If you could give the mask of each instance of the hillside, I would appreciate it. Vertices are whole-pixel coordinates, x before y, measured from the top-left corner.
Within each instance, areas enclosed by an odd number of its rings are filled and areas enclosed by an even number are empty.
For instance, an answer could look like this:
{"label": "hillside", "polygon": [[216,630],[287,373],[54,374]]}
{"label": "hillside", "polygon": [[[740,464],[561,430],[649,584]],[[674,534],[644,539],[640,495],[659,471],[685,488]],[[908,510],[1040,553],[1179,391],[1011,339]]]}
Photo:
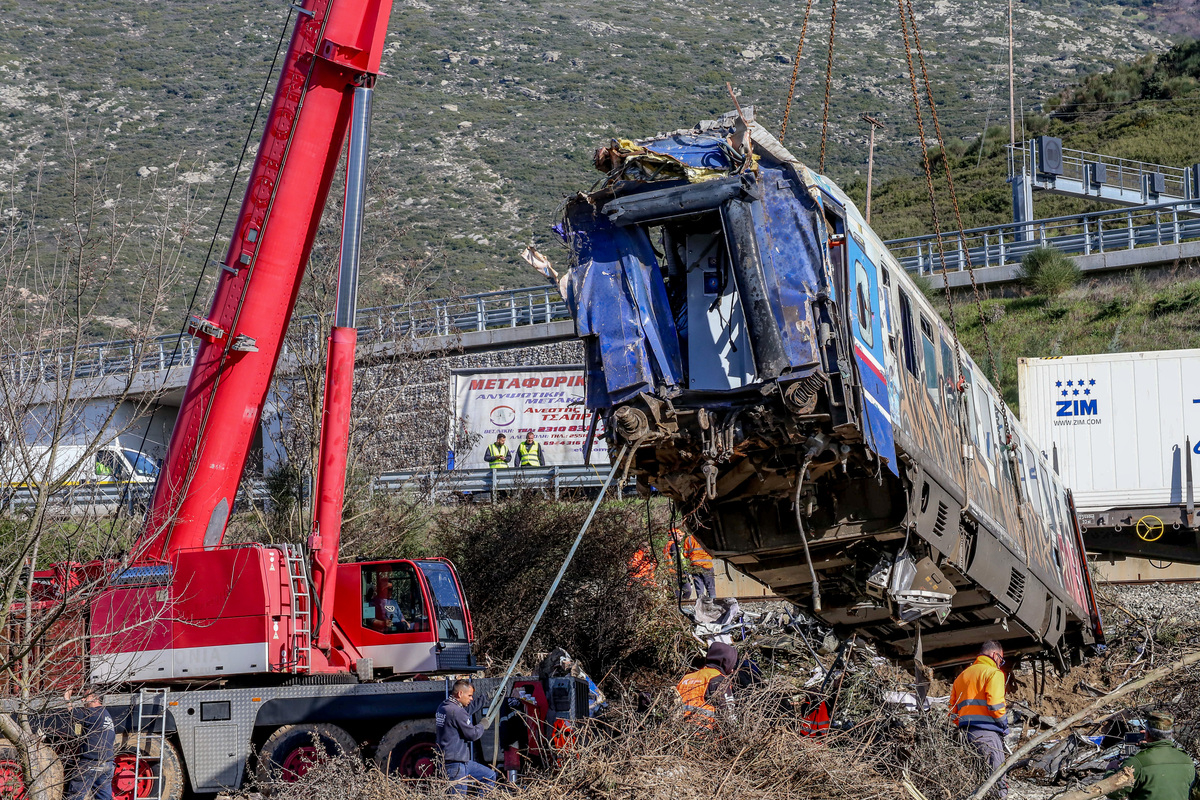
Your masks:
{"label": "hillside", "polygon": [[[534,277],[515,255],[530,240],[547,245],[555,210],[565,195],[593,183],[590,152],[613,135],[644,135],[683,126],[731,108],[725,81],[772,126],[781,118],[803,7],[752,0],[733,9],[681,0],[651,0],[633,7],[576,0],[484,4],[405,0],[393,13],[375,107],[370,253],[379,279],[406,256],[429,260],[424,273],[443,292],[525,285]],[[195,278],[287,12],[286,7],[235,0],[201,3],[111,0],[101,7],[55,0],[0,0],[6,24],[0,28],[0,166],[10,183],[5,205],[9,219],[25,216],[37,200],[37,230],[48,240],[70,207],[72,168],[120,199],[138,195],[185,206],[190,217],[179,229],[188,284]],[[827,171],[845,181],[863,170],[866,130],[858,115],[869,110],[887,123],[876,148],[880,177],[911,174],[915,136],[894,3],[877,0],[839,7]],[[1032,0],[1017,6],[1019,87],[1027,107],[1096,69],[1165,48],[1162,31],[1175,32],[1188,18],[1165,13],[1173,7],[1112,5],[1100,0]],[[1003,106],[1004,3],[959,0],[917,5],[925,48],[944,122],[954,137],[970,136]],[[788,141],[817,165],[827,49],[829,2],[815,2]],[[131,285],[138,270],[135,253],[128,254]],[[336,224],[323,246],[336,247]]]}
{"label": "hillside", "polygon": [[[1176,273],[1150,278],[1137,271],[1130,276],[1090,280],[1056,298],[1037,296],[984,298],[982,307],[1000,369],[1000,383],[1005,399],[1013,409],[1018,409],[1017,358],[1137,351],[1200,348],[1200,268],[1194,265],[1180,268]],[[956,305],[961,344],[983,368],[989,369],[978,308],[965,295]],[[939,292],[933,301],[944,313],[945,301]]]}
{"label": "hillside", "polygon": [[[1154,53],[1089,78],[1048,99],[1044,106],[1049,115],[1030,113],[1025,118],[1026,137],[1045,134],[1061,137],[1065,147],[1167,165],[1184,166],[1200,162],[1200,41],[1184,41],[1160,57]],[[1011,189],[1006,182],[1008,131],[1006,125],[989,127],[985,141],[948,141],[947,147],[965,227],[975,227],[1012,221]],[[886,239],[928,234],[934,229],[925,180],[918,159],[911,174],[897,174],[876,184],[872,197],[872,226]],[[1034,196],[1036,216],[1045,217],[1112,208],[1108,205],[1039,193]],[[933,168],[943,230],[951,230],[955,227],[940,161]],[[846,189],[860,203],[865,196],[865,181],[855,179]]]}

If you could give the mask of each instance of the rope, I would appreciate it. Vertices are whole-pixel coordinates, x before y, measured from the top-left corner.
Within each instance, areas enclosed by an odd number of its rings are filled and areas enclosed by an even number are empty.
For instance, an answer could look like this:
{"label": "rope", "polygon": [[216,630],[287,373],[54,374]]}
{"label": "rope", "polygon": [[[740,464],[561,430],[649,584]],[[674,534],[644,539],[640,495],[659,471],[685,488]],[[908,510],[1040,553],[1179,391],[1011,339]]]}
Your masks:
{"label": "rope", "polygon": [[541,605],[530,624],[522,641],[512,659],[501,682],[492,698],[487,716],[481,724],[484,728],[490,727],[497,718],[500,710],[504,705],[504,698],[507,693],[507,687],[515,671],[517,665],[531,639],[535,629],[548,607],[590,525],[599,506],[605,497],[608,487],[624,460],[628,445],[624,445],[616,458],[611,462],[612,466],[579,532],[565,558]]}
{"label": "rope", "polygon": [[[936,109],[932,96],[931,84],[925,64],[914,11],[911,0],[906,0],[915,45],[920,65],[937,138],[943,154],[942,162],[959,232],[965,230],[954,183],[945,148],[943,135]],[[968,274],[972,285],[973,296],[978,312],[994,386],[999,393],[1000,387],[998,364],[992,346],[989,332],[982,305],[982,300],[970,256],[969,248],[963,246],[962,251],[965,257]],[[1012,436],[1006,403],[1000,403],[1006,440],[1006,444],[1011,443]],[[985,121],[984,137],[981,141],[981,154],[986,134],[986,123]],[[955,335],[957,343],[957,329]]]}
{"label": "rope", "polygon": [[792,72],[782,125],[778,139],[782,145],[787,130],[800,62],[804,47],[805,37],[813,0],[807,0],[806,8]]}
{"label": "rope", "polygon": [[824,102],[820,156],[820,171],[823,175],[825,171],[825,159],[830,101],[836,22],[837,0],[832,0],[829,36]]}

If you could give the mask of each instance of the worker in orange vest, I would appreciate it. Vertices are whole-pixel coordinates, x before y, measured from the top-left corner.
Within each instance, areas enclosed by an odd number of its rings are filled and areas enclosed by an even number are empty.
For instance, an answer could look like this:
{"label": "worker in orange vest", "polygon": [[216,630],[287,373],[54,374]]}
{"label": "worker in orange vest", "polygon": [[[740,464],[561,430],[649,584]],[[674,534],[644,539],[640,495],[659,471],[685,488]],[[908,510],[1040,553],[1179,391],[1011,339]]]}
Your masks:
{"label": "worker in orange vest", "polygon": [[654,586],[657,564],[652,555],[652,546],[647,542],[643,542],[639,549],[634,553],[629,562],[629,573],[634,582],[647,586]]}
{"label": "worker in orange vest", "polygon": [[[997,770],[1005,761],[1004,737],[1008,732],[1005,692],[1005,675],[1000,668],[1004,665],[1003,648],[997,641],[988,641],[982,645],[980,654],[972,665],[962,672],[954,682],[950,698],[950,722],[965,732],[969,741],[987,761],[992,771]],[[1007,778],[1002,778],[999,785],[999,797],[1007,797]]]}
{"label": "worker in orange vest", "polygon": [[704,667],[688,674],[677,684],[676,690],[684,708],[684,718],[702,728],[711,730],[716,728],[718,719],[730,723],[737,722],[731,675],[737,667],[738,657],[736,649],[731,645],[715,641],[709,646]]}
{"label": "worker in orange vest", "polygon": [[[715,598],[715,575],[712,557],[691,534],[686,534],[678,527],[671,529],[671,537],[664,549],[664,555],[668,564],[674,565],[676,554],[676,541],[679,541],[679,549],[684,565],[685,572],[689,577],[688,587],[693,588],[697,597],[705,593],[710,599]],[[684,599],[689,599],[692,592],[684,590]]]}

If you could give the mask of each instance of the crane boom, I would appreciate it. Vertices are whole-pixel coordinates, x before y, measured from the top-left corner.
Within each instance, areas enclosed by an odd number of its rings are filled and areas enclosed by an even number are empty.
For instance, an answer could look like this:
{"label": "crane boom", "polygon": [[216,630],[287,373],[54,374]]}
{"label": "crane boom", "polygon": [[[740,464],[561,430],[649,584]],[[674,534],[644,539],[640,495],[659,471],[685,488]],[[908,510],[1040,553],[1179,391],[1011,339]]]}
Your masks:
{"label": "crane boom", "polygon": [[372,86],[378,71],[392,0],[306,0],[294,30],[209,315],[193,319],[188,331],[201,340],[137,552],[140,563],[168,560],[174,552],[197,548],[213,549],[221,544],[289,322],[349,123],[356,88]]}

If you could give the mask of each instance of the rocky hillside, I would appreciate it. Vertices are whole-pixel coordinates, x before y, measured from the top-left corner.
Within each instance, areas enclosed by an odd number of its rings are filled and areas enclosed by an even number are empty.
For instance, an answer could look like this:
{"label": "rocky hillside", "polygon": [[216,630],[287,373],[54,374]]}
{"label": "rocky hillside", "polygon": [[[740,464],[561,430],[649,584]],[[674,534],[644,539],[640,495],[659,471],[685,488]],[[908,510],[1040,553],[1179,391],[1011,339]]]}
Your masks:
{"label": "rocky hillside", "polygon": [[[562,196],[592,184],[590,153],[596,144],[614,135],[644,135],[684,126],[731,108],[725,81],[772,126],[781,116],[804,6],[752,0],[734,7],[675,0],[652,0],[631,6],[574,0],[489,3],[402,0],[394,10],[375,107],[372,229],[382,270],[405,256],[428,257],[438,286],[477,290],[528,284],[534,277],[515,255],[530,240],[544,243]],[[43,231],[68,213],[73,167],[80,166],[112,195],[126,198],[149,190],[187,200],[195,223],[184,230],[189,275],[195,274],[222,201],[288,12],[286,6],[235,0],[201,3],[110,0],[101,6],[54,0],[0,0],[0,168],[9,183],[8,216],[28,216],[36,198]],[[882,176],[912,171],[914,131],[895,5],[882,0],[838,8],[827,171],[851,180],[865,161],[865,110],[886,122],[876,153]],[[1099,0],[1040,0],[1018,4],[1018,84],[1026,106],[1035,103],[1088,72],[1165,47],[1158,7],[1113,5]],[[975,0],[939,0],[915,5],[944,123],[954,136],[970,136],[1002,107],[1005,4]],[[830,3],[816,0],[787,142],[818,162]]]}

